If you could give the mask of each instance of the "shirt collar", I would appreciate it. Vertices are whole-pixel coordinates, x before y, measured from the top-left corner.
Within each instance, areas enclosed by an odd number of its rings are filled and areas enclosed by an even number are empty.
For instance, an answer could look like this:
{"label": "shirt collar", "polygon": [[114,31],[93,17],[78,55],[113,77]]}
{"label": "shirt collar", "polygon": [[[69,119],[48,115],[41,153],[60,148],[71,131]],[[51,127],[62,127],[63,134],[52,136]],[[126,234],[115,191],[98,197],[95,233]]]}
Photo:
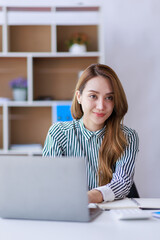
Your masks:
{"label": "shirt collar", "polygon": [[81,130],[83,135],[84,135],[87,140],[89,140],[92,136],[96,136],[98,138],[103,138],[103,137],[105,134],[106,129],[106,125],[101,129],[97,131],[93,132],[94,131],[88,131],[90,130],[86,129],[83,123],[83,116],[79,121]]}

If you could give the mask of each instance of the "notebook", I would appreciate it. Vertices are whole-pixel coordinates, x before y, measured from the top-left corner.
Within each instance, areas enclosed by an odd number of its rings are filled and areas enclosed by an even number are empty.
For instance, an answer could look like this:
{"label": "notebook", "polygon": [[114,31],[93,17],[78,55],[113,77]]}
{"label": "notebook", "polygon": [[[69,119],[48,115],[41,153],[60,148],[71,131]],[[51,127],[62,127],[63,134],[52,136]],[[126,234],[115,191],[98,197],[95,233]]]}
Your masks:
{"label": "notebook", "polygon": [[84,158],[58,157],[54,158],[37,156],[0,156],[0,217],[5,218],[21,219],[42,220],[69,221],[75,221],[86,222],[91,220],[101,213],[101,211],[98,207],[93,209],[88,209],[87,185],[86,170]]}

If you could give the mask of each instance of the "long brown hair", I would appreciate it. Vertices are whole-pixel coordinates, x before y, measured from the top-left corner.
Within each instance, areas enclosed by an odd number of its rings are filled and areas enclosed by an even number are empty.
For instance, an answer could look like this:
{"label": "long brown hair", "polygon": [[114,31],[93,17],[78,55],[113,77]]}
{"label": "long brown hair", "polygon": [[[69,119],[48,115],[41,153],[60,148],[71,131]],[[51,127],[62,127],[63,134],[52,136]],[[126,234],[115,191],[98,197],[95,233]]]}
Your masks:
{"label": "long brown hair", "polygon": [[108,183],[111,181],[113,172],[113,167],[118,158],[123,154],[124,150],[127,145],[127,141],[121,129],[121,124],[122,120],[128,109],[128,105],[127,101],[126,96],[121,83],[118,77],[114,71],[109,67],[105,65],[101,64],[93,64],[86,68],[83,72],[76,86],[75,92],[71,108],[71,112],[74,119],[79,119],[83,116],[83,112],[80,104],[78,103],[76,95],[76,91],[79,90],[81,95],[84,89],[87,82],[91,79],[97,76],[101,76],[110,80],[112,84],[114,93],[114,108],[112,113],[110,117],[106,121],[106,131],[99,152],[99,164],[98,171],[99,181],[99,185],[103,185]]}

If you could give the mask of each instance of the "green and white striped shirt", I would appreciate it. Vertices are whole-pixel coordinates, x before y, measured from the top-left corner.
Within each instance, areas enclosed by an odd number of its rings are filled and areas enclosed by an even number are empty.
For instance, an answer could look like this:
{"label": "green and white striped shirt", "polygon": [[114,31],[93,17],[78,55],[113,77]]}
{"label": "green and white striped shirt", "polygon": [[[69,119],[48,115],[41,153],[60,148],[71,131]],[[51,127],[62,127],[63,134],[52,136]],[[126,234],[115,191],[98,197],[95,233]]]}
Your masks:
{"label": "green and white striped shirt", "polygon": [[46,139],[43,151],[43,156],[62,156],[83,157],[86,162],[87,171],[88,187],[89,190],[95,188],[102,192],[103,198],[105,201],[109,201],[125,197],[128,194],[133,181],[134,172],[135,168],[135,160],[138,150],[138,137],[137,133],[133,130],[127,127],[123,127],[123,131],[127,139],[128,143],[124,153],[120,159],[116,163],[115,168],[115,172],[113,173],[113,177],[110,183],[104,186],[98,187],[98,155],[101,144],[105,133],[106,127],[102,129],[95,132],[90,131],[86,129],[83,123],[83,118],[79,120],[74,120],[70,122],[58,122],[52,125],[49,130]]}

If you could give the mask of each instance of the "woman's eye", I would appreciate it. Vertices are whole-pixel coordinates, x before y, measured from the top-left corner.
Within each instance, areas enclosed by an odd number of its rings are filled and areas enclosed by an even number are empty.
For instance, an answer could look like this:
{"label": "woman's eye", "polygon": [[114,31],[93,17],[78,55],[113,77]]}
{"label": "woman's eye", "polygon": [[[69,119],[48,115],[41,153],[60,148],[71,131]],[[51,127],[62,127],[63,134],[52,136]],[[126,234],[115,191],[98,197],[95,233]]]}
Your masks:
{"label": "woman's eye", "polygon": [[96,95],[90,95],[90,98],[95,99],[96,99]]}
{"label": "woman's eye", "polygon": [[113,100],[113,96],[109,96],[105,98],[107,99],[105,100],[109,100],[112,101]]}

